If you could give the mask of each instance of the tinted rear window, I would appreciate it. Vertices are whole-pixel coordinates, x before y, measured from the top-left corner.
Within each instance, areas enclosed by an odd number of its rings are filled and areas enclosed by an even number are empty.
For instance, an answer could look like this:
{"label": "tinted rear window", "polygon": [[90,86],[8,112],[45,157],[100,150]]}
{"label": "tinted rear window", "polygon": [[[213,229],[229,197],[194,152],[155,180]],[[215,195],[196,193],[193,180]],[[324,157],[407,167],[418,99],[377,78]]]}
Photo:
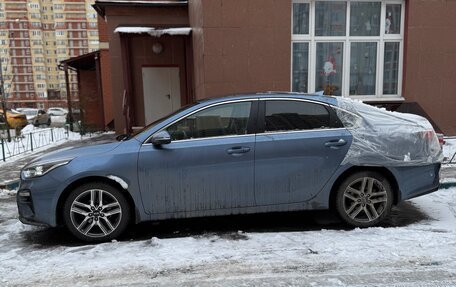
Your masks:
{"label": "tinted rear window", "polygon": [[309,130],[314,129],[324,129],[330,127],[330,115],[326,107],[322,105],[307,102],[295,101],[266,101],[265,120],[265,132],[278,131]]}

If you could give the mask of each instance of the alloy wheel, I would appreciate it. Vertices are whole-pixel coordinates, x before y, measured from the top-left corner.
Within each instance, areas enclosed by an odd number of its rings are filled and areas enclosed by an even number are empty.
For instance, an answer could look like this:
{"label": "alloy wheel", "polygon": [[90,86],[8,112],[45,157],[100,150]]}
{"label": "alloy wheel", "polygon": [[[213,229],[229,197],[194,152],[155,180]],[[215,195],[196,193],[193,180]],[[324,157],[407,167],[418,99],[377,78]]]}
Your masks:
{"label": "alloy wheel", "polygon": [[364,223],[368,223],[376,220],[384,213],[387,208],[389,199],[384,185],[378,180],[372,177],[362,177],[356,179],[348,185],[343,193],[343,209],[347,216],[356,222]]}
{"label": "alloy wheel", "polygon": [[73,200],[70,209],[70,216],[71,222],[78,232],[86,236],[94,238],[104,237],[115,231],[119,225],[122,219],[122,207],[117,198],[107,191],[102,189],[91,189],[83,192]]}

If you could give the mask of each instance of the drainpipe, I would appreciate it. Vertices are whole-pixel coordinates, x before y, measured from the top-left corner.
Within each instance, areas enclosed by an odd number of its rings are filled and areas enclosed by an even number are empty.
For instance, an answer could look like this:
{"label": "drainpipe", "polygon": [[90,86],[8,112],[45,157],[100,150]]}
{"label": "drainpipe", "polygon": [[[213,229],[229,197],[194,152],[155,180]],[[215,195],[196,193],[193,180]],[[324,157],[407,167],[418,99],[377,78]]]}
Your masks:
{"label": "drainpipe", "polygon": [[66,86],[67,98],[68,114],[70,129],[70,131],[73,131],[73,116],[71,102],[70,86],[69,81],[68,64],[66,63],[64,63],[64,67]]}
{"label": "drainpipe", "polygon": [[6,97],[4,91],[5,91],[4,86],[3,72],[2,63],[2,59],[0,56],[0,91],[2,95],[2,101],[1,99],[2,104],[2,108],[4,116],[6,126],[7,134],[7,138],[8,142],[12,142],[11,141],[10,127],[7,119],[6,102]]}

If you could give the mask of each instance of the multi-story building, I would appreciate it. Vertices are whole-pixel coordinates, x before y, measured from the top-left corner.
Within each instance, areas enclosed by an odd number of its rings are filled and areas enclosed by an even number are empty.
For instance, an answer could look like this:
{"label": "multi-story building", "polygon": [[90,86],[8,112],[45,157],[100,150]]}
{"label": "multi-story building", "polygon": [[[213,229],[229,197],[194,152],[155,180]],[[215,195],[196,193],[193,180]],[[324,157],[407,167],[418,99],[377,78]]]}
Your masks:
{"label": "multi-story building", "polygon": [[456,115],[453,110],[456,105],[456,40],[456,1],[412,0],[234,0],[96,0],[95,7],[100,16],[101,71],[102,79],[104,115],[112,115],[116,131],[121,133],[134,127],[147,125],[160,117],[162,112],[169,112],[197,100],[232,94],[273,91],[316,92],[349,98],[398,111],[415,113],[425,116],[433,122],[435,128],[447,135],[456,135]]}
{"label": "multi-story building", "polygon": [[[65,78],[64,72],[58,68],[60,61],[87,53],[98,49],[98,41],[97,18],[96,13],[91,6],[94,0],[0,0],[0,55],[2,63],[5,83],[5,95],[9,107],[29,107],[46,108],[50,106],[64,106],[67,100]],[[77,101],[78,90],[76,73],[71,72],[70,77],[71,100]]]}

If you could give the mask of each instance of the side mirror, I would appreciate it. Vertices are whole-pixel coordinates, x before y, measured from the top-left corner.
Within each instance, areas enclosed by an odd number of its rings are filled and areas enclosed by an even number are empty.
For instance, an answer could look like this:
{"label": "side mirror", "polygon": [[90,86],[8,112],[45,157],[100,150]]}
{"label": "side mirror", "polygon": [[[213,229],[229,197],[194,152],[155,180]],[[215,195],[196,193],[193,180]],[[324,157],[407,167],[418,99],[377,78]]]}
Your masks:
{"label": "side mirror", "polygon": [[160,145],[167,144],[171,143],[171,137],[169,133],[165,130],[163,130],[153,135],[150,141],[153,145]]}
{"label": "side mirror", "polygon": [[119,141],[124,141],[128,139],[129,137],[129,135],[127,134],[121,134],[117,136],[116,135],[116,140]]}

